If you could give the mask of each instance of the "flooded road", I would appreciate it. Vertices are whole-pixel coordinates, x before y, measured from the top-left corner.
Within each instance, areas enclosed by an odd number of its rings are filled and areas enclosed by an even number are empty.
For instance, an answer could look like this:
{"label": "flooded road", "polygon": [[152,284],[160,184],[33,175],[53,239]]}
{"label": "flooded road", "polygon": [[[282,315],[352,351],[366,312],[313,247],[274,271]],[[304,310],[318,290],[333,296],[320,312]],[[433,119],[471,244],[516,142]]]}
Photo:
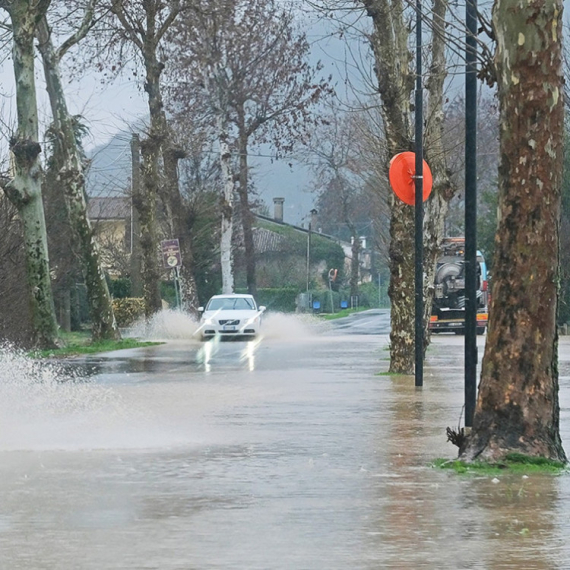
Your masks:
{"label": "flooded road", "polygon": [[[322,331],[285,316],[268,324],[265,338],[254,342],[200,343],[182,336],[164,345],[77,360],[70,366],[39,367],[16,355],[4,360],[0,375],[0,567],[12,570],[101,570],[114,569],[195,570],[217,569],[280,570],[415,569],[419,568],[568,569],[570,557],[570,475],[546,476],[465,477],[430,468],[430,462],[439,457],[454,457],[457,448],[446,442],[445,427],[457,425],[463,398],[463,338],[445,335],[435,337],[426,362],[424,388],[416,389],[412,378],[377,375],[388,369],[387,335],[349,335],[331,325]],[[563,442],[570,442],[570,337],[561,337],[561,418]]]}

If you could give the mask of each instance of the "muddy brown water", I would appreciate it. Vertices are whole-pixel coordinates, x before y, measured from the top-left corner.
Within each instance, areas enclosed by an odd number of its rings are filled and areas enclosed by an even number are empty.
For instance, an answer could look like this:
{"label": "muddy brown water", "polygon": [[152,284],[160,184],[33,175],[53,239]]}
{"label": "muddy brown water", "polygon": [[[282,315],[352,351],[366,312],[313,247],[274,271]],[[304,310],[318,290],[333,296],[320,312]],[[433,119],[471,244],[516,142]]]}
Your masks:
{"label": "muddy brown water", "polygon": [[[75,360],[72,364],[37,365],[8,350],[2,354],[0,373],[0,568],[12,570],[192,569],[301,570],[456,568],[507,569],[570,569],[570,475],[466,477],[429,467],[434,458],[455,456],[455,448],[446,442],[445,427],[456,426],[463,401],[462,337],[436,336],[426,362],[424,388],[415,389],[412,378],[379,376],[387,367],[387,335],[349,335],[322,331],[285,316],[267,324],[266,336],[258,342],[198,343],[184,329],[161,346]],[[561,429],[564,443],[570,442],[570,340],[561,337]]]}

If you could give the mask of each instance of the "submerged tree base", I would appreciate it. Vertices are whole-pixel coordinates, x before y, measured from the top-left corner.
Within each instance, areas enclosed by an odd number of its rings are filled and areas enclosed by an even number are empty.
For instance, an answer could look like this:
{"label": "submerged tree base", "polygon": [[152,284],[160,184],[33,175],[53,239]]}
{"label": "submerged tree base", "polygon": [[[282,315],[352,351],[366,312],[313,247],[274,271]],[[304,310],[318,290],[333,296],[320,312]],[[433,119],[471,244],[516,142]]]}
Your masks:
{"label": "submerged tree base", "polygon": [[568,470],[567,465],[561,461],[556,461],[541,457],[533,457],[518,453],[510,453],[505,456],[504,460],[496,462],[488,462],[480,461],[466,462],[461,460],[437,459],[433,462],[432,467],[443,469],[449,469],[461,474],[486,475],[493,475],[509,473],[519,474],[538,473],[546,473],[559,474]]}

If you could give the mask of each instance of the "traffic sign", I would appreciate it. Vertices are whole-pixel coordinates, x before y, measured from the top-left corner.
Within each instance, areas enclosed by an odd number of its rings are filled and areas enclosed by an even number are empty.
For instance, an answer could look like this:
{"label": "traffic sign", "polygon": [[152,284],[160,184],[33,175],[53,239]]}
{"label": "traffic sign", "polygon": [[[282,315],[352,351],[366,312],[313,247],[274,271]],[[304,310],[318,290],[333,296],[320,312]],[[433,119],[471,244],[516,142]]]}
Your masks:
{"label": "traffic sign", "polygon": [[180,267],[182,264],[179,241],[178,239],[172,239],[170,240],[165,240],[161,241],[161,248],[163,260],[163,266],[170,269]]}
{"label": "traffic sign", "polygon": [[[390,184],[393,190],[400,200],[409,205],[415,205],[415,153],[411,152],[404,152],[396,155],[390,160],[389,175]],[[432,172],[424,159],[423,164],[423,201],[425,202],[431,193],[433,184]]]}

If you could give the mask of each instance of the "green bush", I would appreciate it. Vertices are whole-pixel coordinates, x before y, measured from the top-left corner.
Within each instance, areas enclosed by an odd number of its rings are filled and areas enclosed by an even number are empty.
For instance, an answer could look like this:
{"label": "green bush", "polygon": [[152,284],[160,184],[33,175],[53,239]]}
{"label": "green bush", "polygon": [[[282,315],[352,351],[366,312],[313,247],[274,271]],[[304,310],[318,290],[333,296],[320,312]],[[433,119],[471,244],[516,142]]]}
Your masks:
{"label": "green bush", "polygon": [[175,286],[173,281],[162,281],[160,284],[160,288],[161,298],[168,303],[169,307],[174,308],[177,306],[177,300]]}
{"label": "green bush", "polygon": [[144,300],[141,298],[123,298],[121,299],[113,299],[113,308],[118,327],[127,327],[134,323],[136,320],[144,315]]}

